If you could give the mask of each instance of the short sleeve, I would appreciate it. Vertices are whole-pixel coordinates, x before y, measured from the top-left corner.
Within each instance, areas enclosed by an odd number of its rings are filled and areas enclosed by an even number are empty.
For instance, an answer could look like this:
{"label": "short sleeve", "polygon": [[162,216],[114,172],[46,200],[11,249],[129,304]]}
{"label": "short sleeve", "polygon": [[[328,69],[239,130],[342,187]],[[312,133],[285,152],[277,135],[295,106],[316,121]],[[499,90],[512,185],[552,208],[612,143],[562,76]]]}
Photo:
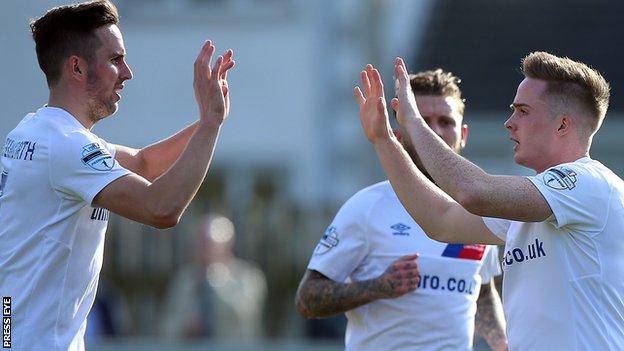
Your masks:
{"label": "short sleeve", "polygon": [[547,220],[557,228],[570,226],[587,231],[600,231],[604,226],[610,201],[611,189],[609,185],[597,171],[583,163],[578,162],[556,166],[542,173],[528,178],[536,187],[547,201],[554,215]]}
{"label": "short sleeve", "polygon": [[370,204],[366,205],[362,197],[357,194],[341,207],[334,219],[318,243],[315,249],[308,265],[308,269],[317,271],[337,282],[344,282],[359,265],[366,256],[369,249],[369,245],[366,236],[366,208],[370,208]]}
{"label": "short sleeve", "polygon": [[75,131],[51,142],[50,171],[51,183],[54,189],[62,194],[65,198],[80,199],[91,205],[94,198],[102,189],[113,181],[131,172],[119,165],[114,158],[114,147],[92,134],[84,131]]}
{"label": "short sleeve", "polygon": [[115,144],[109,142],[103,139],[98,137],[98,141],[100,142],[102,146],[108,150],[113,158],[115,158],[116,151]]}
{"label": "short sleeve", "polygon": [[483,221],[486,226],[491,232],[502,240],[506,242],[507,235],[511,222],[510,220],[498,218],[488,217],[482,217]]}
{"label": "short sleeve", "polygon": [[486,255],[483,260],[481,268],[479,274],[482,279],[482,284],[488,283],[492,278],[501,274],[502,273],[500,265],[498,259],[498,246],[492,245],[488,245],[488,249]]}

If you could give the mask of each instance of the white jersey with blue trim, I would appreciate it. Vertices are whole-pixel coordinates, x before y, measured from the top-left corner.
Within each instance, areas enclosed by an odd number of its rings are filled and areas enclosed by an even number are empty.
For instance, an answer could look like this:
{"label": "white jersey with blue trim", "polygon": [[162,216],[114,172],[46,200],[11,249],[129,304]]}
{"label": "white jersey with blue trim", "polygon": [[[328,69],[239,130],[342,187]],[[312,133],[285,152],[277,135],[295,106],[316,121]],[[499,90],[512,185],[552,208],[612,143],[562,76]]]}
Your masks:
{"label": "white jersey with blue trim", "polygon": [[0,185],[0,296],[11,299],[11,350],[82,350],[87,315],[94,301],[103,254],[104,235],[109,215],[107,210],[90,206],[94,198],[110,182],[129,173],[114,160],[115,148],[84,128],[73,116],[59,108],[44,107],[28,115],[7,136],[2,153],[2,173]]}
{"label": "white jersey with blue trim", "polygon": [[429,239],[401,205],[389,182],[385,181],[366,188],[356,194],[344,204],[318,244],[307,268],[319,272],[336,282],[360,281],[375,278],[381,275],[392,262],[401,256],[419,253],[417,261],[421,277],[419,287],[413,292],[394,299],[381,299],[347,312],[348,323],[345,339],[346,350],[472,350],[477,297],[482,283],[490,281],[493,276],[500,274],[496,246],[447,244]]}
{"label": "white jersey with blue trim", "polygon": [[556,166],[529,178],[547,201],[554,214],[546,221],[537,223],[525,223],[500,219],[484,218],[485,223],[491,231],[506,242],[503,266],[505,273],[503,289],[508,338],[510,350],[624,350],[624,182],[611,171],[599,162],[586,157],[573,162]]}

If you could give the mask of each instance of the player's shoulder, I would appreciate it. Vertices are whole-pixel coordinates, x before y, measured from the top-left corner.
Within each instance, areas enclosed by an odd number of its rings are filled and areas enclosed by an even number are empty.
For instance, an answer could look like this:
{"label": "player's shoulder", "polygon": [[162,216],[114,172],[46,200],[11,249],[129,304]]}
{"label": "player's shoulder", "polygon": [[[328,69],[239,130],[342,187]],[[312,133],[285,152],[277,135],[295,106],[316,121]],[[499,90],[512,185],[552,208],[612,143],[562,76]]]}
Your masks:
{"label": "player's shoulder", "polygon": [[114,160],[114,152],[109,144],[94,134],[87,130],[79,127],[66,126],[58,129],[54,136],[49,139],[50,159],[55,169],[59,169],[88,166],[93,169],[99,171],[110,171],[114,165],[114,161],[110,162],[106,160]]}
{"label": "player's shoulder", "polygon": [[36,114],[31,112],[22,118],[18,124],[5,136],[9,139],[13,139],[20,140],[18,139],[28,138],[34,134],[41,133],[40,129],[32,126],[33,118]]}
{"label": "player's shoulder", "polygon": [[546,185],[557,190],[571,190],[575,188],[590,188],[595,189],[600,186],[607,187],[623,182],[618,176],[600,162],[587,157],[585,157],[573,162],[563,163],[549,168],[536,176],[539,179]]}
{"label": "player's shoulder", "polygon": [[360,190],[353,195],[346,203],[353,203],[371,205],[378,202],[395,196],[389,181],[381,181]]}
{"label": "player's shoulder", "polygon": [[29,112],[31,113],[26,114],[18,124],[15,129],[18,129],[24,127],[30,122],[31,122],[36,114],[33,112]]}
{"label": "player's shoulder", "polygon": [[90,150],[91,149],[103,149],[104,147],[103,143],[93,134],[85,130],[67,128],[63,129],[57,129],[57,133],[50,133],[50,147],[52,155],[65,156]]}
{"label": "player's shoulder", "polygon": [[50,107],[42,107],[35,112],[28,115],[23,121],[29,121],[34,125],[30,128],[45,134],[53,139],[57,139],[61,141],[81,141],[97,138],[93,133],[86,128],[73,116],[68,112],[60,108]]}
{"label": "player's shoulder", "polygon": [[395,196],[392,188],[390,182],[386,180],[387,181],[382,181],[371,185],[367,187],[362,189],[353,195],[352,198],[373,200],[374,199],[380,199]]}
{"label": "player's shoulder", "polygon": [[360,190],[353,195],[342,205],[341,210],[342,213],[348,212],[353,214],[358,213],[365,215],[369,212],[370,209],[381,201],[388,198],[393,195],[392,189],[388,181],[383,181],[369,186]]}
{"label": "player's shoulder", "polygon": [[605,182],[612,186],[624,189],[624,181],[614,172],[609,168],[597,160],[591,159],[588,157],[581,160],[583,162],[577,162],[583,164],[584,168],[588,175]]}
{"label": "player's shoulder", "polygon": [[37,149],[44,147],[48,149],[51,154],[56,151],[63,154],[66,150],[62,148],[63,144],[74,142],[80,143],[88,138],[85,132],[85,127],[82,132],[75,133],[81,128],[75,127],[69,127],[67,119],[57,117],[61,114],[55,111],[61,109],[57,109],[43,107],[34,112],[29,113],[18,123],[16,127],[7,134],[7,143],[22,142],[27,142],[36,146]]}

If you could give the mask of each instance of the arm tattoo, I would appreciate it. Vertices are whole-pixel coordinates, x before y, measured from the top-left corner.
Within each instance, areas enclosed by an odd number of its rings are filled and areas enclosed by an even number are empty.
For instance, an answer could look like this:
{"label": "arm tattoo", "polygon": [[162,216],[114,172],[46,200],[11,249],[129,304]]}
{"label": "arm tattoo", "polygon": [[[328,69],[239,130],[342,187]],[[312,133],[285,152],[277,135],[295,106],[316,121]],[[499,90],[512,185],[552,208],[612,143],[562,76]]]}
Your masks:
{"label": "arm tattoo", "polygon": [[304,276],[301,282],[296,295],[296,304],[298,312],[303,316],[309,318],[321,318],[333,316],[358,307],[376,300],[382,298],[386,297],[386,293],[390,287],[377,279],[366,280],[349,283],[339,283],[332,280],[317,271],[312,270],[308,270]]}
{"label": "arm tattoo", "polygon": [[482,285],[480,294],[477,301],[477,310],[475,320],[475,327],[477,334],[483,338],[493,350],[507,350],[507,341],[505,333],[505,322],[501,302],[495,287],[492,281]]}

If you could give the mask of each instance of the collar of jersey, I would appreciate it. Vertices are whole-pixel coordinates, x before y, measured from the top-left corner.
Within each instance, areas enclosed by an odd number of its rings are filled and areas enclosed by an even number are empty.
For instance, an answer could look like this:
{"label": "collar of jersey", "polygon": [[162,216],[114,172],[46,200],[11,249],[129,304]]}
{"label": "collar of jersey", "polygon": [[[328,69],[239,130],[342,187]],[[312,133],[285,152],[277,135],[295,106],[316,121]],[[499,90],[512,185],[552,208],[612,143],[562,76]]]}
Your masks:
{"label": "collar of jersey", "polygon": [[82,129],[87,130],[74,116],[67,111],[61,108],[57,107],[50,107],[45,105],[37,110],[37,115],[42,114],[50,116],[56,116],[64,118],[68,122]]}

